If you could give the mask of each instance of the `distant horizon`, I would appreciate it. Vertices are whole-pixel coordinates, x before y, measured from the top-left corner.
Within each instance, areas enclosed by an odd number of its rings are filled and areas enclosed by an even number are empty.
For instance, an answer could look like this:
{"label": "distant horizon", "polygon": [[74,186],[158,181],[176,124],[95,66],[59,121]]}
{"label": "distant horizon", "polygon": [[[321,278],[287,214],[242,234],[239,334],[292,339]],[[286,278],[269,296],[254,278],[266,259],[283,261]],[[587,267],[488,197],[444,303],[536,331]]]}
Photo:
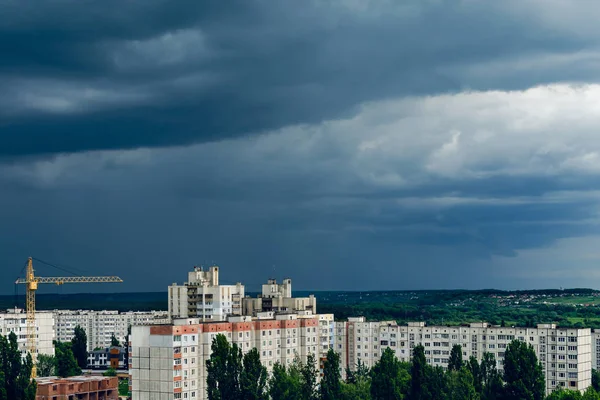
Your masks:
{"label": "distant horizon", "polygon": [[[378,290],[316,290],[294,289],[292,293],[346,293],[371,293],[394,292],[451,292],[455,291],[468,292],[483,292],[487,291],[506,292],[529,292],[552,291],[575,291],[579,290],[584,291],[591,291],[600,292],[600,289],[581,287],[566,287],[562,288],[521,289],[498,289],[494,288],[466,289],[459,288],[455,289],[392,289],[388,290],[384,289]],[[38,292],[35,296],[67,296],[90,295],[117,295],[136,294],[136,295],[164,293],[166,295],[168,291],[130,291],[108,292],[83,292],[61,293],[42,293]],[[26,294],[20,293],[16,295],[14,294],[0,294],[0,297],[24,297]],[[255,294],[261,292],[254,290],[246,290],[246,293]]]}

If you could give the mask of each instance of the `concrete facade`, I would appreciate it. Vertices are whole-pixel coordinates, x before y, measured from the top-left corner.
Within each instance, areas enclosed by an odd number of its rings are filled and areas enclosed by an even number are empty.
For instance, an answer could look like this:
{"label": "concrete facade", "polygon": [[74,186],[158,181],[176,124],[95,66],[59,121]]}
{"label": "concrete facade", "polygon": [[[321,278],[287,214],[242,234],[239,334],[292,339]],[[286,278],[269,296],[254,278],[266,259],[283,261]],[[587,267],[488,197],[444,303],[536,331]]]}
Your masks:
{"label": "concrete facade", "polygon": [[517,339],[532,345],[542,366],[546,380],[546,389],[548,393],[559,387],[583,391],[591,385],[592,351],[592,337],[590,329],[579,329],[559,328],[552,324],[539,324],[537,328],[503,327],[489,325],[485,323],[474,323],[467,326],[426,326],[422,321],[399,326],[394,322],[368,322],[361,318],[351,318],[348,322],[336,322],[336,351],[341,353],[344,366],[354,369],[359,359],[371,368],[386,347],[393,349],[400,361],[410,361],[413,347],[420,344],[424,346],[428,364],[446,368],[451,348],[456,344],[461,345],[464,359],[474,356],[480,361],[484,353],[492,353],[496,358],[498,370],[503,368],[505,350],[510,341]]}
{"label": "concrete facade", "polygon": [[[379,360],[383,349],[390,347],[401,361],[410,361],[414,347],[419,344],[424,346],[427,363],[446,369],[452,345],[461,345],[464,360],[473,356],[480,362],[485,352],[494,354],[498,369],[502,370],[505,350],[509,342],[516,339],[532,345],[542,366],[546,381],[547,394],[559,387],[583,391],[591,385],[592,354],[596,347],[592,345],[592,332],[588,329],[560,328],[553,324],[541,324],[534,328],[492,326],[484,322],[461,326],[427,326],[420,321],[401,326],[392,321],[368,322],[362,317],[351,318],[347,321],[335,322],[332,314],[314,315],[307,313],[277,315],[271,312],[263,312],[254,317],[246,316],[232,317],[225,323],[201,323],[196,319],[175,320],[173,325],[150,327],[134,327],[132,338],[131,376],[134,400],[148,400],[158,376],[167,380],[158,399],[185,398],[205,399],[205,363],[211,352],[210,346],[216,334],[223,333],[230,342],[237,343],[244,353],[256,346],[269,373],[276,361],[288,366],[297,356],[304,362],[309,354],[315,354],[321,369],[326,352],[331,348],[340,354],[342,377],[346,368],[354,369],[359,360],[370,368]],[[600,346],[600,334],[594,333],[594,338]],[[167,397],[178,393],[182,393],[181,397]]]}
{"label": "concrete facade", "polygon": [[254,318],[247,316],[231,317],[225,322],[202,323],[197,319],[178,319],[171,325],[157,326],[133,327],[131,341],[132,348],[130,369],[133,400],[159,399],[206,399],[206,360],[210,357],[212,340],[219,334],[223,334],[232,343],[236,343],[244,354],[253,348],[257,349],[263,363],[269,372],[277,361],[288,366],[297,358],[305,363],[309,354],[315,355],[315,363],[318,364],[321,339],[319,328],[319,316],[311,315],[274,315],[270,313],[264,313]]}
{"label": "concrete facade", "polygon": [[[12,331],[16,334],[19,347],[22,353],[27,354],[26,345],[27,329],[26,320],[27,316],[25,310],[16,308],[17,309],[10,309],[3,313],[0,313],[0,335],[8,336]],[[55,338],[55,324],[54,317],[52,312],[38,311],[36,314],[37,354],[41,354],[54,355],[53,341]]]}
{"label": "concrete facade", "polygon": [[127,335],[128,326],[140,325],[159,324],[169,323],[170,319],[167,312],[161,311],[139,312],[120,312],[112,310],[106,311],[74,310],[56,310],[53,312],[56,326],[56,339],[63,342],[70,341],[74,335],[74,330],[76,326],[81,326],[86,331],[88,351],[90,352],[97,348],[103,349],[111,346],[111,338],[113,333],[120,343],[124,343]]}
{"label": "concrete facade", "polygon": [[294,298],[292,295],[292,280],[286,277],[280,285],[275,279],[269,279],[267,283],[262,285],[262,293],[256,298],[245,297],[242,301],[243,307],[242,306],[243,315],[248,315],[255,316],[260,312],[275,312],[294,313],[302,311],[309,311],[316,315],[316,299],[313,294],[308,297]]}
{"label": "concrete facade", "polygon": [[198,318],[203,321],[225,321],[228,316],[242,315],[242,300],[245,294],[245,287],[240,283],[233,285],[219,285],[219,267],[213,266],[206,271],[201,267],[194,267],[194,270],[188,273],[188,280],[182,285],[172,284],[168,289],[168,308],[169,314],[173,319],[180,318]]}

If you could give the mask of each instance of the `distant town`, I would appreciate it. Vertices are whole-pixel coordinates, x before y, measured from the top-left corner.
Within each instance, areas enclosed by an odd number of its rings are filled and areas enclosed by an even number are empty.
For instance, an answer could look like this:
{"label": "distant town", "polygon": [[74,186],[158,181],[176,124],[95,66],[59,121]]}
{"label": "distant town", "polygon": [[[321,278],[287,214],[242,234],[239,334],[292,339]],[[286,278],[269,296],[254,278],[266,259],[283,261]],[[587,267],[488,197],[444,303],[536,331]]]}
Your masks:
{"label": "distant town", "polygon": [[[369,368],[375,366],[385,349],[391,349],[400,362],[410,362],[415,346],[423,345],[426,362],[432,366],[447,370],[452,347],[460,345],[463,359],[473,358],[480,361],[485,353],[493,355],[498,368],[502,368],[507,344],[516,339],[532,346],[543,368],[546,394],[563,387],[584,392],[592,383],[592,369],[600,368],[600,333],[585,325],[584,321],[595,321],[594,315],[572,321],[566,327],[553,320],[541,321],[543,313],[534,318],[526,312],[534,305],[551,310],[554,306],[565,307],[576,313],[578,309],[594,309],[600,297],[597,292],[588,289],[536,291],[519,293],[494,291],[366,292],[329,292],[323,295],[325,310],[340,308],[342,318],[332,312],[322,312],[314,294],[296,297],[292,291],[292,279],[266,279],[259,294],[248,295],[242,283],[224,285],[219,283],[220,267],[212,266],[208,268],[194,267],[183,283],[168,286],[167,310],[139,311],[58,309],[51,311],[39,311],[45,306],[40,303],[36,318],[36,339],[38,355],[55,355],[55,342],[73,342],[77,328],[85,331],[87,361],[83,373],[98,377],[110,369],[122,380],[121,393],[134,399],[169,398],[207,399],[206,362],[211,354],[211,346],[217,335],[223,335],[244,352],[257,349],[261,361],[270,375],[275,364],[289,366],[297,360],[306,363],[313,354],[322,376],[328,352],[332,350],[339,355],[342,380],[359,365]],[[449,312],[445,323],[398,318],[378,319],[372,315],[396,314],[392,305],[404,307],[405,314],[415,315],[415,303],[421,304],[421,313],[430,305],[462,310],[466,320],[460,321]],[[19,350],[26,355],[26,311],[13,307],[0,315],[0,334],[16,333]],[[526,319],[524,325],[515,324],[513,319],[491,321],[473,320],[469,307],[475,301],[479,310],[494,309],[520,310]],[[49,385],[62,380],[39,376],[39,386]],[[117,393],[118,380],[113,380],[113,391]],[[491,311],[489,315],[495,320],[501,315]],[[356,315],[348,315],[349,308],[357,311]]]}

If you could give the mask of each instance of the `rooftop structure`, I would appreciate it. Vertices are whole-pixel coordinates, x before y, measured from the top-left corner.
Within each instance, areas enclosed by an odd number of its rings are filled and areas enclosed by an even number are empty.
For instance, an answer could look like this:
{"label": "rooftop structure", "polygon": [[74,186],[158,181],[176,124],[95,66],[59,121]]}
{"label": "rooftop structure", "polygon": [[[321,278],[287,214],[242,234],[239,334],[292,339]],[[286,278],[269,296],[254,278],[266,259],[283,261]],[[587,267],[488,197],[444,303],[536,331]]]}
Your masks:
{"label": "rooftop structure", "polygon": [[262,285],[262,294],[255,298],[246,297],[242,300],[243,308],[243,315],[250,315],[255,316],[259,313],[272,311],[276,313],[296,313],[304,311],[308,311],[314,314],[316,313],[316,298],[312,295],[305,297],[296,298],[292,297],[292,280],[288,278],[283,280],[282,284],[278,284],[275,279],[269,279],[267,283]]}
{"label": "rooftop structure", "polygon": [[188,273],[188,281],[181,285],[174,284],[169,286],[168,293],[169,300],[168,305],[169,315],[173,318],[198,318],[204,321],[225,321],[228,316],[242,315],[242,305],[241,301],[245,293],[244,285],[238,282],[234,285],[220,285],[219,280],[219,267],[213,266],[206,270],[201,267],[194,267],[193,271]]}

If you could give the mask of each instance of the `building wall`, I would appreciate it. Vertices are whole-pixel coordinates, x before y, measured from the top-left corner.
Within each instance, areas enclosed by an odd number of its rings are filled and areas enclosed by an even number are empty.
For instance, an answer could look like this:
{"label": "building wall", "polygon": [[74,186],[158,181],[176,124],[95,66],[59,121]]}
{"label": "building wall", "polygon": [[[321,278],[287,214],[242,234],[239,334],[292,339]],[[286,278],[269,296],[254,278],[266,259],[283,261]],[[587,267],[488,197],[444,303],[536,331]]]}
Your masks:
{"label": "building wall", "polygon": [[225,321],[228,316],[242,315],[242,300],[245,295],[245,287],[240,283],[233,285],[220,285],[218,267],[214,266],[207,271],[195,266],[193,271],[188,273],[188,281],[181,285],[174,284],[169,287],[168,294],[168,304],[169,315],[173,318],[198,318],[208,321]]}
{"label": "building wall", "polygon": [[136,400],[177,398],[206,399],[206,361],[210,357],[212,340],[219,334],[223,334],[230,342],[238,345],[244,354],[254,348],[258,350],[262,362],[270,373],[276,361],[289,366],[297,357],[305,363],[309,354],[314,354],[317,367],[320,345],[319,320],[317,316],[299,318],[295,315],[278,315],[265,320],[241,316],[231,317],[228,321],[203,323],[196,319],[187,319],[175,320],[172,325],[152,326],[133,326],[131,339],[132,351],[130,370],[132,386],[132,398]]}
{"label": "building wall", "polygon": [[296,313],[302,311],[309,311],[313,314],[317,313],[316,304],[316,299],[313,294],[307,297],[296,298],[292,297],[292,283],[291,279],[287,278],[283,280],[282,284],[278,284],[275,279],[269,279],[267,283],[262,285],[262,294],[255,298],[246,297],[242,299],[242,315],[248,315],[255,316],[261,312],[275,312]]}
{"label": "building wall", "polygon": [[61,378],[45,377],[36,379],[38,385],[37,389],[36,400],[48,400],[91,399],[118,400],[118,377],[82,376],[75,376],[77,377]]}
{"label": "building wall", "polygon": [[[558,328],[552,324],[540,325],[536,328],[500,327],[479,323],[468,326],[426,326],[422,323],[410,323],[406,326],[400,326],[392,322],[367,322],[362,319],[352,319],[347,322],[336,324],[338,343],[337,351],[345,352],[346,365],[353,370],[359,359],[369,367],[378,360],[383,349],[387,347],[393,349],[400,361],[410,361],[413,348],[420,344],[424,346],[426,359],[429,364],[446,368],[451,348],[456,344],[461,345],[464,359],[474,356],[480,361],[485,352],[492,353],[496,357],[498,369],[503,369],[504,354],[506,347],[514,338],[532,345],[542,365],[546,380],[546,390],[550,392],[560,386],[572,389],[584,390],[591,385],[592,349],[591,333],[589,329],[574,329]],[[344,349],[344,338],[347,345]]]}
{"label": "building wall", "polygon": [[69,341],[73,338],[75,327],[79,325],[83,328],[87,336],[87,343],[88,351],[92,351],[96,348],[106,348],[111,346],[111,338],[113,334],[122,345],[126,339],[128,327],[136,325],[161,324],[168,323],[170,320],[167,314],[163,311],[136,312],[100,311],[78,310],[55,310],[53,314],[56,322],[56,339],[63,342]]}
{"label": "building wall", "polygon": [[[0,313],[0,335],[8,336],[12,331],[16,334],[19,347],[23,354],[27,353],[26,346],[27,329],[26,320],[27,316],[25,311],[21,309],[11,309],[4,313]],[[55,323],[53,313],[39,310],[36,314],[37,348],[38,354],[43,354],[54,355],[53,341],[55,337],[54,327]]]}

